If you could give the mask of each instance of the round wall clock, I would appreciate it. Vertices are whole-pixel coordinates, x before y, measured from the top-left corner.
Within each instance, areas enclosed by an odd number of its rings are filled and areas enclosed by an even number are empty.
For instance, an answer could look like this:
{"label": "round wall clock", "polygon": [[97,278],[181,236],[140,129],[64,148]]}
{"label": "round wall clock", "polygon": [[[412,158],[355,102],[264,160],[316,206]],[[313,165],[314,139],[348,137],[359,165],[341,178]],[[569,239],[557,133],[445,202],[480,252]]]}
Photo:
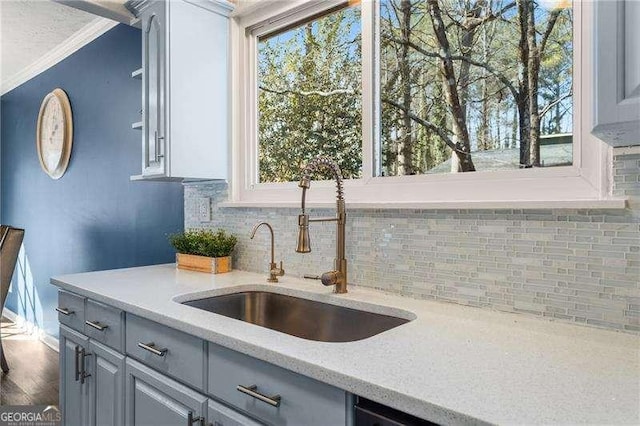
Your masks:
{"label": "round wall clock", "polygon": [[71,154],[73,134],[72,112],[69,100],[65,92],[61,88],[56,88],[43,99],[40,109],[37,124],[37,138],[36,143],[38,156],[41,167],[52,179],[58,179],[63,176],[68,166]]}

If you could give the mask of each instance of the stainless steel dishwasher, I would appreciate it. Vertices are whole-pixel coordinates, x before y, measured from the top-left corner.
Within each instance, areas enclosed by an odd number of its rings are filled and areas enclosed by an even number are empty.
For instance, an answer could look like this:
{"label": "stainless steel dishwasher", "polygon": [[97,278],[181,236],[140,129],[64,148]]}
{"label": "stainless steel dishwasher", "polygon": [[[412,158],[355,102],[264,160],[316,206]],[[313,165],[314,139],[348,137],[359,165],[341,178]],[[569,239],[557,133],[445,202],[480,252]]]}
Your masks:
{"label": "stainless steel dishwasher", "polygon": [[430,426],[436,424],[413,416],[385,406],[363,398],[359,397],[355,406],[355,426]]}

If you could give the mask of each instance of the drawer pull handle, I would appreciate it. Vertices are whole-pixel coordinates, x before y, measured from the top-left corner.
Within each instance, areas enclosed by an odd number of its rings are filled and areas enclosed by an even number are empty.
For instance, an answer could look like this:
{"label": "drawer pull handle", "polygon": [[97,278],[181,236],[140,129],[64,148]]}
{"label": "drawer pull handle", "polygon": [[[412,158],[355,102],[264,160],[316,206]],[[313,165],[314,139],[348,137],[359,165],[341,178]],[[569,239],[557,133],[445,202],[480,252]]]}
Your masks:
{"label": "drawer pull handle", "polygon": [[156,355],[161,357],[165,356],[165,355],[168,350],[167,348],[158,349],[153,342],[147,343],[138,342],[138,347],[139,347]]}
{"label": "drawer pull handle", "polygon": [[75,354],[74,363],[75,368],[74,375],[76,383],[79,380],[80,376],[80,369],[79,365],[80,363],[79,359],[80,355],[80,346],[76,345],[74,349],[74,356]]}
{"label": "drawer pull handle", "polygon": [[103,331],[107,329],[108,327],[108,325],[101,324],[100,322],[96,321],[95,322],[86,320],[88,321],[85,321],[85,324],[90,326],[100,331]]}
{"label": "drawer pull handle", "polygon": [[80,384],[84,384],[86,378],[91,376],[91,374],[87,373],[86,370],[85,358],[92,355],[92,354],[86,352],[84,348],[80,348],[80,362],[81,370],[79,375],[80,377]]}
{"label": "drawer pull handle", "polygon": [[257,399],[270,405],[274,407],[279,407],[281,402],[281,395],[267,396],[262,394],[257,391],[257,385],[253,385],[249,386],[238,385],[237,390],[245,394]]}
{"label": "drawer pull handle", "polygon": [[71,315],[75,313],[74,311],[70,311],[68,308],[64,308],[56,307],[55,310],[61,314],[67,316]]}
{"label": "drawer pull handle", "polygon": [[200,416],[196,417],[195,418],[192,411],[188,412],[188,417],[187,422],[188,420],[188,426],[192,426],[196,423],[203,425],[205,421],[204,417]]}

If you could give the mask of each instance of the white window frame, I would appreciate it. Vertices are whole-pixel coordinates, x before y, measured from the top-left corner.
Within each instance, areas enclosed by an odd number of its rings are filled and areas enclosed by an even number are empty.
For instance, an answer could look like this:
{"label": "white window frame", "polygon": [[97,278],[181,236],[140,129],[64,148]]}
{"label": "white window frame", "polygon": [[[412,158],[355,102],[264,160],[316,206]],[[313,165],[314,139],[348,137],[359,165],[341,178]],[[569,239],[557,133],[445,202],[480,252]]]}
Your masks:
{"label": "white window frame", "polygon": [[[363,178],[345,180],[345,196],[348,207],[377,208],[526,208],[623,208],[625,201],[610,198],[609,173],[611,162],[611,149],[591,134],[593,91],[593,55],[592,50],[593,2],[574,1],[574,59],[573,166],[503,171],[384,177],[374,177],[374,139],[378,132],[374,125],[380,106],[374,102],[374,91],[378,86],[374,45],[379,41],[374,39],[377,0],[362,0],[362,94]],[[300,205],[300,192],[296,182],[282,183],[258,183],[257,82],[257,40],[259,36],[336,6],[345,2],[338,0],[311,1],[305,0],[275,2],[262,0],[240,10],[232,19],[231,53],[232,151],[230,185],[230,200],[223,204],[230,207],[292,207]],[[308,196],[309,204],[321,207],[333,205],[335,194],[333,182],[314,181]]]}

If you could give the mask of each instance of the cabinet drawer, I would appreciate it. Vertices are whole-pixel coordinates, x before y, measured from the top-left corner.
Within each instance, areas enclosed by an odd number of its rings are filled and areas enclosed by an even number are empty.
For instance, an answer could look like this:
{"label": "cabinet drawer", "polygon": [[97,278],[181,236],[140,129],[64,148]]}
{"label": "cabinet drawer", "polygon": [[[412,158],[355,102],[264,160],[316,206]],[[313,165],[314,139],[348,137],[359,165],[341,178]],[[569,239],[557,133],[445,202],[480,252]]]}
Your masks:
{"label": "cabinet drawer", "polygon": [[85,312],[85,298],[80,296],[63,290],[58,290],[58,306],[56,310],[58,311],[58,319],[60,323],[80,332],[84,332]]}
{"label": "cabinet drawer", "polygon": [[126,319],[126,353],[147,365],[165,374],[173,377],[199,390],[205,390],[206,372],[206,361],[205,342],[201,339],[145,319],[129,314]]}
{"label": "cabinet drawer", "polygon": [[[214,344],[209,344],[209,379],[208,391],[211,395],[245,411],[258,419],[274,425],[344,425],[346,421],[346,392],[331,386]],[[279,406],[274,406],[277,400],[279,395]]]}
{"label": "cabinet drawer", "polygon": [[124,312],[116,308],[99,303],[89,299],[86,301],[85,310],[85,318],[84,331],[86,335],[104,344],[122,352],[124,345]]}

